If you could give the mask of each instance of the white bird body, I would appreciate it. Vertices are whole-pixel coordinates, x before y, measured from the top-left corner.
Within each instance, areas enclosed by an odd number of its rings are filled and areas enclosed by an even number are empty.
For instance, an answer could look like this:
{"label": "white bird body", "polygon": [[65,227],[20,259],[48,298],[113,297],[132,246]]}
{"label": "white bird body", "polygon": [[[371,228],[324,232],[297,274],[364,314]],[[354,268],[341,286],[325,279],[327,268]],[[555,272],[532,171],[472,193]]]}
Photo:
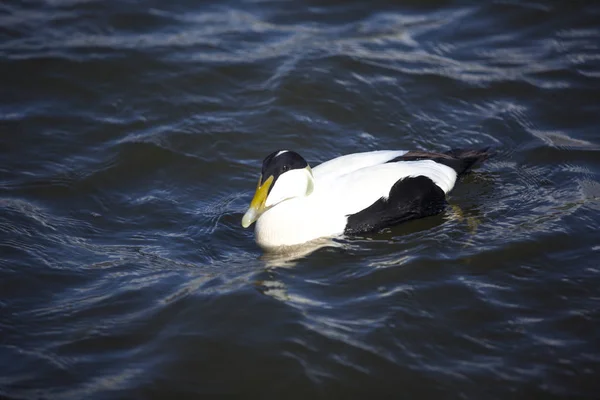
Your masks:
{"label": "white bird body", "polygon": [[[275,152],[264,160],[262,180],[268,175],[275,177],[267,184],[268,193],[263,201],[263,208],[258,213],[253,205],[243,220],[246,226],[249,213],[256,220],[255,237],[259,246],[266,249],[299,245],[318,238],[339,236],[349,231],[366,230],[359,226],[356,230],[350,225],[359,220],[361,225],[377,227],[379,219],[384,225],[387,219],[391,221],[396,220],[394,213],[410,212],[416,217],[430,215],[424,200],[431,198],[438,202],[452,189],[460,172],[447,165],[451,161],[457,163],[462,159],[436,153],[411,152],[402,150],[383,150],[345,155],[323,163],[311,170],[307,163],[296,153],[284,151]],[[442,158],[442,162],[422,158],[422,153]],[[418,184],[410,186],[410,178],[419,177]],[[255,201],[263,185],[259,185]],[[395,205],[395,200],[405,202]],[[407,207],[414,201],[414,208]],[[286,162],[292,167],[286,170]],[[399,215],[400,220],[407,219]],[[478,159],[483,158],[480,152]]]}
{"label": "white bird body", "polygon": [[324,182],[328,180],[332,180],[344,175],[354,172],[361,169],[385,163],[395,158],[405,154],[409,151],[403,150],[381,150],[375,151],[350,154],[341,156],[322,163],[312,169],[315,179],[320,182]]}

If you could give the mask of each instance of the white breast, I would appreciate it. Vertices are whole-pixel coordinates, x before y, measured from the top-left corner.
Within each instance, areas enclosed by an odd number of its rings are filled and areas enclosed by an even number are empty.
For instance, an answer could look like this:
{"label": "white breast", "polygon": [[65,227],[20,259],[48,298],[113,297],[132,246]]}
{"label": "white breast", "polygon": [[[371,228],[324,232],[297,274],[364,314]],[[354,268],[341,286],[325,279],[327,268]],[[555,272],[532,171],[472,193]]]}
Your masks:
{"label": "white breast", "polygon": [[333,237],[343,233],[348,219],[331,200],[325,197],[327,193],[315,190],[311,196],[287,200],[264,212],[256,222],[255,235],[257,243],[264,248],[272,248],[282,246],[293,246],[323,237]]}

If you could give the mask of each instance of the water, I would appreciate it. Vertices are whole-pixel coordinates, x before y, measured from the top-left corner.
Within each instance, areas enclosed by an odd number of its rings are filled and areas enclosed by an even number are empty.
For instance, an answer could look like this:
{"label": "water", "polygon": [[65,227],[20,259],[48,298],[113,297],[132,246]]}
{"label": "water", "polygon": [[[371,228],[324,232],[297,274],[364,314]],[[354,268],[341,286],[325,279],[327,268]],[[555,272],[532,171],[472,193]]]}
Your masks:
{"label": "water", "polygon": [[[205,3],[186,0],[137,2],[81,0],[14,1],[0,4],[0,211],[0,397],[15,399],[132,399],[237,397],[282,398],[594,398],[600,388],[600,234],[600,6],[589,2],[496,1],[484,2],[421,1],[389,2],[234,1]],[[443,214],[284,259],[262,254],[240,222],[254,189],[263,156],[278,148],[295,149],[314,164],[342,154],[375,149],[441,149],[493,146],[498,154],[459,183],[449,199],[453,206]]]}

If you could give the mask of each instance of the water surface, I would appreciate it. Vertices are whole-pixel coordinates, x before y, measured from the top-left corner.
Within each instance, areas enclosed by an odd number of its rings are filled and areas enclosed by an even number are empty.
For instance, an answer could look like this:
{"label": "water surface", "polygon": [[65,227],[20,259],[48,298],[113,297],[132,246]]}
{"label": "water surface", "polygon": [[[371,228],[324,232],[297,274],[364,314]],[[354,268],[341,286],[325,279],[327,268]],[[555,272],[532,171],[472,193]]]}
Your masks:
{"label": "water surface", "polygon": [[[280,398],[594,398],[600,388],[600,176],[600,6],[590,2],[512,1],[465,2],[436,0],[395,2],[237,1],[217,2],[173,1],[18,0],[0,3],[0,397],[16,399],[138,399],[235,397]],[[262,158],[279,147],[297,150],[314,165],[341,154],[378,149],[443,150],[492,146],[498,154],[458,183],[445,213],[285,259],[264,255],[239,223],[252,195]]]}

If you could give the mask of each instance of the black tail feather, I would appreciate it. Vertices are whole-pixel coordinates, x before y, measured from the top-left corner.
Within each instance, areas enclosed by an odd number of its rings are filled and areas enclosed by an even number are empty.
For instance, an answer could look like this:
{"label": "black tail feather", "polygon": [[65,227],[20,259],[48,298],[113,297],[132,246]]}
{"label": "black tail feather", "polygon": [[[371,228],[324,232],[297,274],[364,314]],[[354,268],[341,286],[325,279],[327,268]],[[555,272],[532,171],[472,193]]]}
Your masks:
{"label": "black tail feather", "polygon": [[459,176],[465,173],[475,165],[476,163],[484,161],[492,155],[489,147],[478,150],[453,149],[444,153],[439,153],[419,151],[411,151],[401,156],[389,161],[390,162],[408,161],[431,160],[454,169]]}
{"label": "black tail feather", "polygon": [[456,161],[448,164],[456,171],[459,176],[467,172],[476,164],[484,161],[488,159],[492,154],[489,147],[485,147],[487,148],[476,150],[453,149],[445,153],[453,158]]}

